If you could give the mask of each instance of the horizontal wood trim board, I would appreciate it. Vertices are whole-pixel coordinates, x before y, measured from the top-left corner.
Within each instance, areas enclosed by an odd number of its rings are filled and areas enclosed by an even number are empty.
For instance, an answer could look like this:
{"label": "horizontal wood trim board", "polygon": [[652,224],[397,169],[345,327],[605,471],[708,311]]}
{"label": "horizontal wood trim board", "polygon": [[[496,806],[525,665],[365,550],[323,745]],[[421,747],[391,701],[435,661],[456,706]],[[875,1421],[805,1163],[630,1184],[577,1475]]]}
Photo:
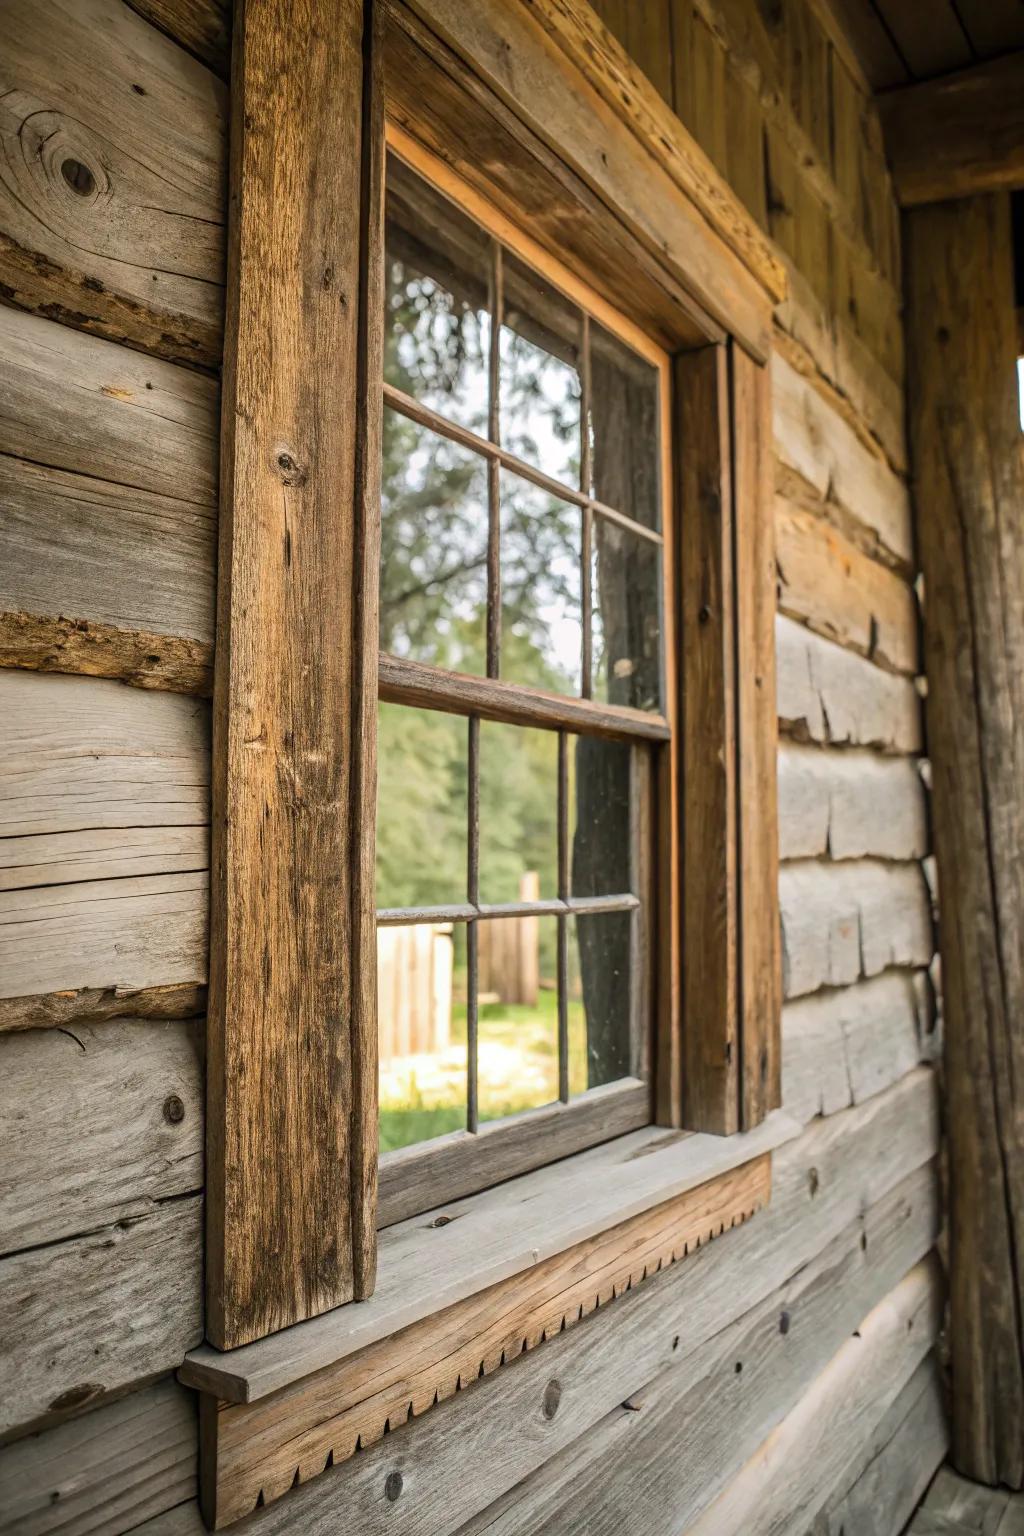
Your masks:
{"label": "horizontal wood trim board", "polygon": [[207,696],[212,693],[213,645],[183,637],[160,635],[99,623],[88,619],[15,612],[0,612],[0,667],[111,678],[134,686]]}
{"label": "horizontal wood trim board", "polygon": [[205,1345],[188,1355],[179,1374],[185,1383],[229,1401],[252,1402],[363,1349],[640,1214],[696,1188],[783,1144],[797,1133],[796,1123],[778,1111],[745,1136],[726,1138],[649,1127],[387,1229],[379,1235],[380,1273],[374,1295],[358,1306],[343,1307],[227,1353]]}
{"label": "horizontal wood trim board", "polygon": [[92,1024],[114,1019],[134,1017],[156,1020],[188,1019],[203,1014],[206,1004],[206,986],[194,983],[182,983],[138,989],[87,988],[0,999],[0,1032],[68,1027],[76,1022]]}
{"label": "horizontal wood trim board", "polygon": [[939,78],[883,93],[877,100],[899,203],[910,206],[1024,187],[1024,50]]}
{"label": "horizontal wood trim board", "polygon": [[204,1515],[211,1526],[222,1527],[381,1439],[383,1435],[558,1334],[714,1238],[739,1225],[767,1203],[770,1193],[770,1156],[766,1155],[545,1261],[310,1378],[254,1404],[219,1403],[204,1393],[202,1407]]}

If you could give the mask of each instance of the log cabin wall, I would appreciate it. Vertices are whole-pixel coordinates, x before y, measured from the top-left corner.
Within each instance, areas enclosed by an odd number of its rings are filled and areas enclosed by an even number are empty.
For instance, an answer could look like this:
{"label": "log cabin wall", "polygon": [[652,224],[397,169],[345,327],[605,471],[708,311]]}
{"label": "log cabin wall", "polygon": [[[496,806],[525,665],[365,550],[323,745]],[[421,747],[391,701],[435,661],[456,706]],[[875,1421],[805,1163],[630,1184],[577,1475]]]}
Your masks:
{"label": "log cabin wall", "polygon": [[[0,1532],[197,1533],[195,1402],[172,1373],[201,1335],[203,1024],[217,422],[225,212],[228,24],[226,0],[9,0],[0,171],[0,514],[7,557],[0,572],[2,866],[0,1100],[7,1152],[0,1178]],[[804,1129],[775,1156],[773,1203],[753,1221],[579,1326],[251,1518],[260,1533],[403,1530],[872,1533],[901,1527],[946,1448],[934,1351],[942,1291],[932,1251],[939,1223],[930,964],[933,954],[912,532],[906,480],[898,222],[873,109],[839,30],[811,0],[600,0],[602,16],[773,239],[790,272],[790,295],[777,317],[773,368],[779,576],[778,656],[784,973],[784,1105]],[[399,1452],[407,1494],[396,1506],[389,1472]]]}

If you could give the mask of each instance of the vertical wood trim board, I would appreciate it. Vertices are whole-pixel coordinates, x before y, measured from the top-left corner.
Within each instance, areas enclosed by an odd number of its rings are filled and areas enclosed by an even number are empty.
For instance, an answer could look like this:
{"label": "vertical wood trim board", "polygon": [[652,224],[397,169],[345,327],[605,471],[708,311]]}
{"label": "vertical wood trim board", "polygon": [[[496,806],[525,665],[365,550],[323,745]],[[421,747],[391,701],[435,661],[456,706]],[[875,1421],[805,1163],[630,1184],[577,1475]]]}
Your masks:
{"label": "vertical wood trim board", "polygon": [[728,1135],[756,1124],[781,1101],[781,951],[778,884],[777,723],[775,684],[775,556],[769,372],[732,343],[679,355],[675,368],[681,682],[681,718],[683,1086],[683,1123],[692,1130]]}
{"label": "vertical wood trim board", "polygon": [[1010,198],[1005,193],[922,207],[905,216],[912,464],[924,589],[928,740],[933,786],[933,834],[938,869],[949,1157],[952,1458],[959,1471],[979,1481],[1019,1488],[1024,1482],[1024,915],[1024,565],[1024,440],[1018,418]]}
{"label": "vertical wood trim board", "polygon": [[467,1386],[560,1333],[706,1243],[741,1224],[769,1202],[772,1158],[766,1154],[700,1187],[598,1235],[265,1398],[252,1403],[224,1403],[205,1393],[201,1399],[203,1449],[202,1502],[208,1525],[223,1527],[358,1452]]}
{"label": "vertical wood trim board", "polygon": [[370,1002],[360,977],[374,968],[367,944],[374,824],[363,814],[375,780],[365,678],[376,671],[376,558],[373,534],[378,412],[364,409],[381,319],[370,314],[376,300],[361,278],[378,235],[380,193],[369,189],[383,162],[362,0],[237,0],[234,35],[228,308],[222,416],[220,548],[214,714],[214,812],[208,1094],[208,1327],[216,1346],[231,1348],[365,1294],[372,1286],[375,1247],[376,1067]]}

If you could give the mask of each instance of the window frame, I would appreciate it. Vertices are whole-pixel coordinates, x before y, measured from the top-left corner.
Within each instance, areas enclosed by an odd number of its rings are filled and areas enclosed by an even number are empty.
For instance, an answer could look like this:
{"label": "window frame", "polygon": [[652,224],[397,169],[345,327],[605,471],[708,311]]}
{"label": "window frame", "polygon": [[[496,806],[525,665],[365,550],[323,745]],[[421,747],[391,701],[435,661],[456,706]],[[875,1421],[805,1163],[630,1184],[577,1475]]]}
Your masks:
{"label": "window frame", "polygon": [[[631,796],[639,870],[641,933],[634,985],[642,1018],[642,1071],[570,1100],[565,1099],[379,1155],[378,1230],[437,1205],[459,1198],[652,1123],[657,1099],[657,1041],[672,1033],[674,1021],[660,1018],[659,1010],[671,1006],[671,994],[659,994],[656,974],[657,934],[670,932],[675,921],[674,878],[657,879],[657,830],[671,812],[669,800],[676,773],[674,498],[672,466],[672,362],[668,352],[391,119],[385,119],[385,149],[525,265],[657,371],[660,532],[650,540],[660,546],[660,658],[664,696],[660,713],[596,702],[592,697],[560,696],[492,677],[455,673],[380,652],[378,693],[382,702],[441,709],[446,713],[620,740],[632,747]],[[458,425],[384,381],[383,405],[471,450],[487,463],[509,471],[574,505],[602,507],[597,498],[563,484],[501,446]],[[572,902],[538,901],[537,913],[573,913]],[[413,909],[396,909],[383,919],[390,924],[415,920]],[[442,922],[457,909],[454,903],[433,913]]]}
{"label": "window frame", "polygon": [[[779,967],[769,383],[773,303],[785,295],[777,257],[708,161],[588,12],[563,13],[556,0],[481,0],[469,13],[460,0],[324,0],[328,10],[285,30],[259,0],[237,0],[232,59],[231,200],[222,412],[221,509],[215,673],[207,1121],[207,1324],[213,1346],[229,1350],[371,1294],[375,1285],[377,1190],[374,837],[382,311],[384,115],[429,150],[674,355],[676,470],[680,721],[706,723],[706,752],[659,772],[658,802],[668,804],[671,869],[658,877],[679,915],[658,942],[657,1124],[725,1134],[755,1126],[779,1101]],[[690,834],[710,807],[723,807],[723,829],[704,868]],[[680,967],[683,943],[703,967]]]}

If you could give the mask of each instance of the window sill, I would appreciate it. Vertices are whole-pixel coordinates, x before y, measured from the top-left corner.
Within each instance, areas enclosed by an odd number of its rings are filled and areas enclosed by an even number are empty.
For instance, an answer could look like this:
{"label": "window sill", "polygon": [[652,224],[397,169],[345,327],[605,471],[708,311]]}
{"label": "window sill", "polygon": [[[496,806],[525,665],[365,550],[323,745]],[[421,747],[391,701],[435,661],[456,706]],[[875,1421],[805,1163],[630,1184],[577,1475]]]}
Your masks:
{"label": "window sill", "polygon": [[751,1132],[726,1138],[648,1127],[389,1228],[379,1234],[378,1285],[370,1300],[344,1306],[227,1353],[206,1344],[189,1353],[178,1374],[182,1382],[227,1403],[248,1404],[277,1392],[366,1348],[636,1217],[760,1158],[797,1134],[800,1127],[778,1110]]}

